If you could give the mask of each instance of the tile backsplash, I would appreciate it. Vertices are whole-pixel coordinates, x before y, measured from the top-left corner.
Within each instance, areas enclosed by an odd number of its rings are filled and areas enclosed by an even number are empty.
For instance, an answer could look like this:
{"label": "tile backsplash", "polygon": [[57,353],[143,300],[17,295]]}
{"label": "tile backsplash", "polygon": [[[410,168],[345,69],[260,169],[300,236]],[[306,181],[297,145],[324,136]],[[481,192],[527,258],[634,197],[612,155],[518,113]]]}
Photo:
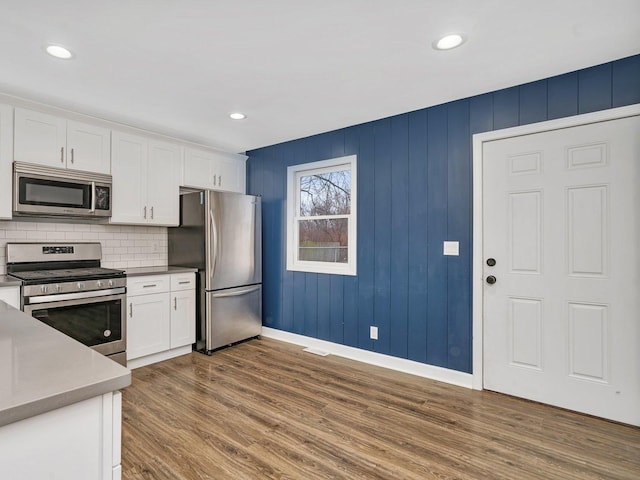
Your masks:
{"label": "tile backsplash", "polygon": [[162,266],[168,264],[168,240],[166,227],[129,226],[59,223],[31,221],[0,221],[0,274],[6,274],[6,244],[14,242],[62,242],[66,241],[87,242],[100,242],[102,246],[102,266],[108,268],[128,268],[144,266]]}

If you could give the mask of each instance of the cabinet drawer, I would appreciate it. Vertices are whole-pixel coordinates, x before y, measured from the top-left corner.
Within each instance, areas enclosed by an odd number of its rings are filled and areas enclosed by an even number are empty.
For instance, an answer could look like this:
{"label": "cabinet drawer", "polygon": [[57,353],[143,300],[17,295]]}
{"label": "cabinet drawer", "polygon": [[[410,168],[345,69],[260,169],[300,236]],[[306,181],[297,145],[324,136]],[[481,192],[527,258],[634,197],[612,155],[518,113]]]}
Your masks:
{"label": "cabinet drawer", "polygon": [[195,289],[195,273],[186,273],[182,274],[171,274],[171,291],[187,290],[191,289]]}
{"label": "cabinet drawer", "polygon": [[127,292],[128,296],[144,295],[148,294],[157,293],[169,292],[170,288],[170,275],[151,275],[149,276],[139,276],[127,278]]}

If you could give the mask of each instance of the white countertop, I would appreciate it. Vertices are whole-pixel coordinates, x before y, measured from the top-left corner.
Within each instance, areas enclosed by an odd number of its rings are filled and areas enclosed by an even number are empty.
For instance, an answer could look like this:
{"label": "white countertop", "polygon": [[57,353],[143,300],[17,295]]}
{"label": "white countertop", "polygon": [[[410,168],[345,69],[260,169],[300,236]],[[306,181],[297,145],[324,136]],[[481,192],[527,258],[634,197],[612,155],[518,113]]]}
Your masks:
{"label": "white countertop", "polygon": [[176,266],[151,266],[147,267],[139,267],[127,268],[125,271],[128,277],[136,276],[169,274],[178,273],[185,273],[198,272],[197,268]]}
{"label": "white countertop", "polygon": [[0,275],[0,287],[16,286],[20,286],[22,284],[21,280],[19,280],[10,276],[6,275]]}
{"label": "white countertop", "polygon": [[0,301],[0,426],[30,417],[128,386],[131,382],[131,372],[126,368],[26,314]]}

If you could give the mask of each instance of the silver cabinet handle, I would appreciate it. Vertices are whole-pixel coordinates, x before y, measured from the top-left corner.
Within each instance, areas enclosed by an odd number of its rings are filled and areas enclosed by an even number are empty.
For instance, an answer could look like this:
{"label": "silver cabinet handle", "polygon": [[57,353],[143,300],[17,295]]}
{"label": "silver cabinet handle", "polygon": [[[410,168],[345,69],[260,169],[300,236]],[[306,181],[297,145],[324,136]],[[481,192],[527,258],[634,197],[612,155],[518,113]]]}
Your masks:
{"label": "silver cabinet handle", "polygon": [[174,310],[177,310],[177,297],[174,297]]}
{"label": "silver cabinet handle", "polygon": [[132,312],[132,303],[130,303],[129,306],[129,315],[131,319],[133,315]]}
{"label": "silver cabinet handle", "polygon": [[146,284],[148,285],[143,285],[143,288],[155,287],[158,285],[156,284]]}
{"label": "silver cabinet handle", "polygon": [[74,161],[74,148],[71,148],[71,162],[73,165]]}
{"label": "silver cabinet handle", "polygon": [[221,175],[218,175],[218,186],[219,186],[223,185],[221,183]]}
{"label": "silver cabinet handle", "polygon": [[213,177],[213,186],[216,186],[216,176],[214,172]]}
{"label": "silver cabinet handle", "polygon": [[192,282],[189,280],[185,280],[187,281],[179,281],[178,284],[181,285],[185,284],[189,284]]}
{"label": "silver cabinet handle", "polygon": [[150,218],[153,219],[154,217],[154,207],[152,206],[150,210]]}
{"label": "silver cabinet handle", "polygon": [[61,147],[61,154],[60,159],[61,157],[61,163],[64,163],[64,147]]}
{"label": "silver cabinet handle", "polygon": [[144,213],[143,218],[146,219],[147,217],[147,206],[145,206],[144,209]]}

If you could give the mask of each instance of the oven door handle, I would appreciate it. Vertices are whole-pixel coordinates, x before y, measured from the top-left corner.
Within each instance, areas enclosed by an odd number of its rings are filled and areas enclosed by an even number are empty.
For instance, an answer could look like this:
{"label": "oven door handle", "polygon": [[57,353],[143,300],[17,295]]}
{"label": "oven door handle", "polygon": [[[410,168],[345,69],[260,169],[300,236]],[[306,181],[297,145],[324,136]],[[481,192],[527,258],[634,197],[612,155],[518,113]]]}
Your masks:
{"label": "oven door handle", "polygon": [[126,287],[121,287],[117,288],[94,291],[88,291],[82,292],[51,295],[32,296],[25,299],[25,304],[34,305],[32,304],[53,303],[68,300],[77,300],[91,298],[99,298],[108,296],[126,294]]}

